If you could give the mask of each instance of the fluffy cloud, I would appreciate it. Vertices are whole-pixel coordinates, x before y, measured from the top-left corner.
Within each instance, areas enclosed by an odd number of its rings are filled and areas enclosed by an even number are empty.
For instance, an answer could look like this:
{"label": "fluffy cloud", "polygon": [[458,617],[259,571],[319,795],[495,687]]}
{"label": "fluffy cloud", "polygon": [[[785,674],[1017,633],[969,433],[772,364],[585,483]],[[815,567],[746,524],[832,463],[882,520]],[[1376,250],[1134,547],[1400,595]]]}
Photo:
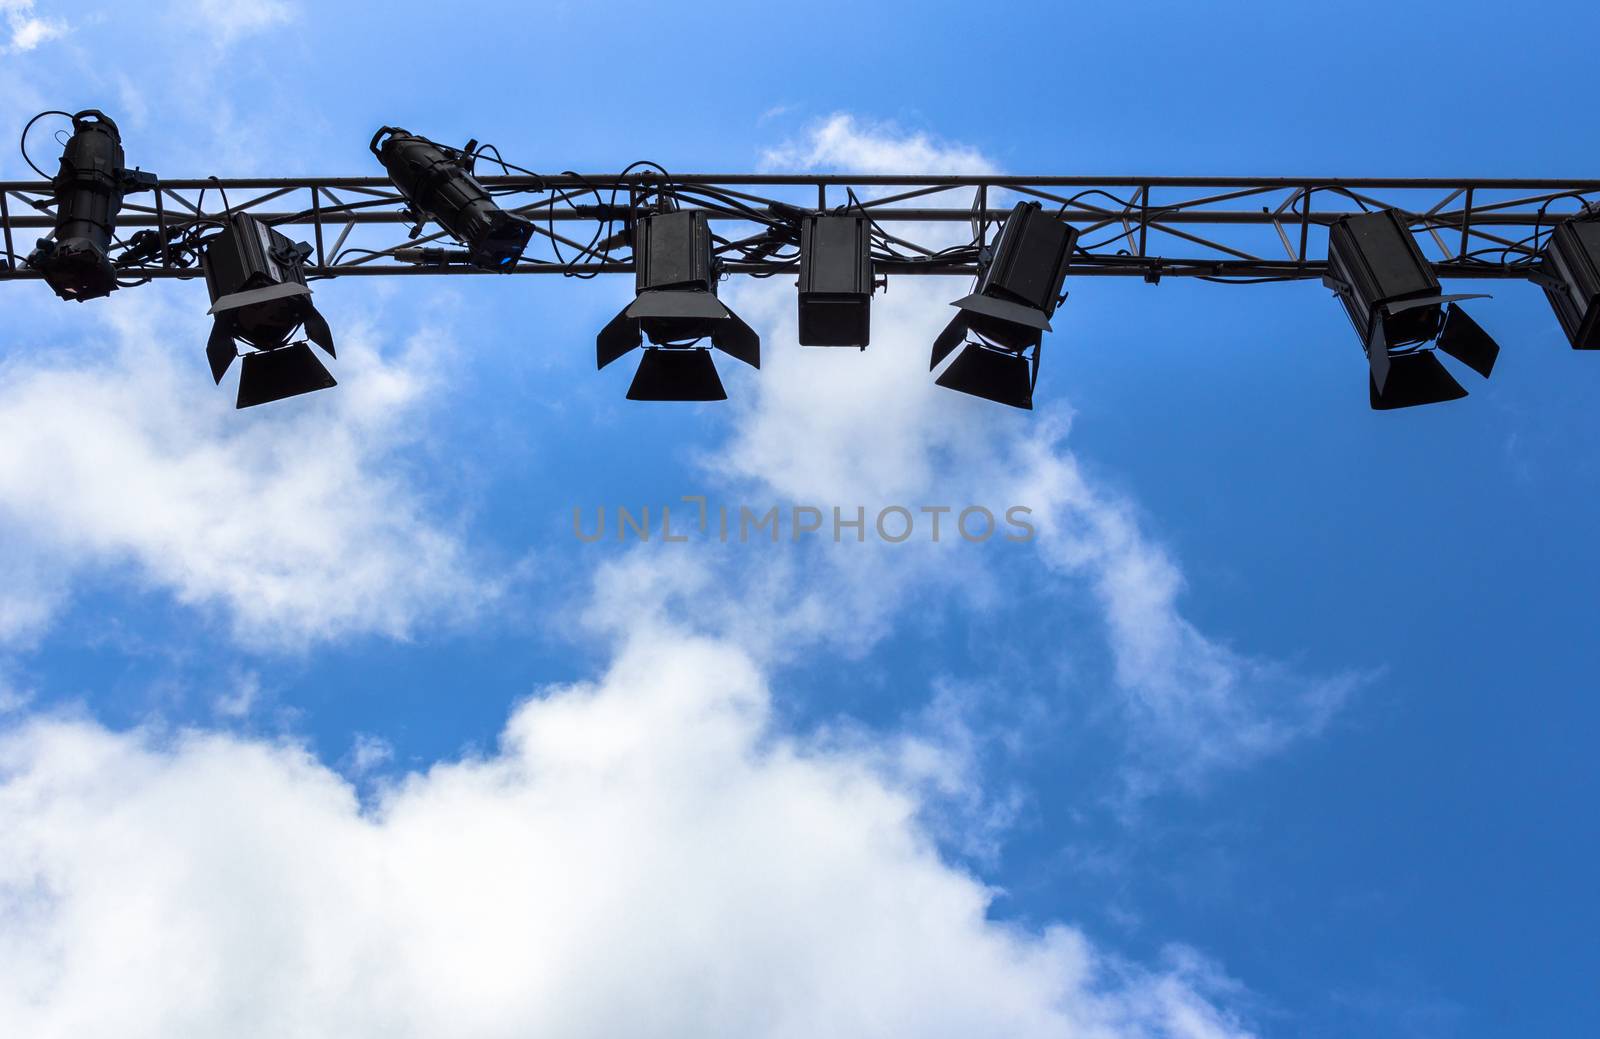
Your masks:
{"label": "fluffy cloud", "polygon": [[0,0],[0,13],[4,14],[7,28],[10,33],[9,50],[17,53],[29,51],[47,41],[65,35],[66,25],[59,20],[44,17],[37,13],[34,0]]}
{"label": "fluffy cloud", "polygon": [[600,682],[548,690],[514,712],[495,754],[432,767],[382,788],[365,810],[351,786],[298,748],[213,734],[113,733],[87,721],[32,719],[0,740],[0,1031],[39,1039],[160,1036],[705,1036],[1039,1036],[1111,1039],[1220,1039],[1244,1035],[1243,1025],[1216,1003],[1236,996],[1228,982],[1182,949],[1156,970],[1104,956],[1075,928],[1029,930],[990,919],[991,891],[941,860],[924,824],[927,784],[966,782],[925,752],[915,768],[886,773],[877,754],[826,741],[791,742],[771,729],[768,692],[752,659],[726,644],[648,629],[636,633]]}
{"label": "fluffy cloud", "polygon": [[178,355],[164,344],[205,341],[200,322],[146,298],[112,300],[103,312],[115,331],[112,347],[67,356],[23,353],[0,367],[0,525],[7,548],[3,569],[23,578],[0,589],[0,637],[24,638],[40,629],[77,575],[128,571],[146,585],[168,590],[185,604],[222,613],[239,639],[256,646],[291,647],[362,632],[405,637],[421,619],[468,613],[493,590],[473,580],[457,539],[431,519],[398,463],[399,450],[415,442],[428,369],[421,349],[380,355],[371,333],[344,322],[338,391],[250,412],[234,412],[226,390],[213,390],[195,354]]}
{"label": "fluffy cloud", "polygon": [[770,169],[839,169],[857,173],[885,173],[928,172],[950,175],[973,175],[994,172],[993,165],[980,153],[968,147],[933,140],[925,133],[907,133],[890,124],[866,122],[848,113],[837,113],[814,125],[803,138],[766,151],[762,159],[762,167]]}
{"label": "fluffy cloud", "polygon": [[185,23],[206,36],[218,47],[225,47],[240,39],[292,21],[298,16],[297,7],[285,0],[250,0],[242,3],[235,0],[193,0],[174,12]]}

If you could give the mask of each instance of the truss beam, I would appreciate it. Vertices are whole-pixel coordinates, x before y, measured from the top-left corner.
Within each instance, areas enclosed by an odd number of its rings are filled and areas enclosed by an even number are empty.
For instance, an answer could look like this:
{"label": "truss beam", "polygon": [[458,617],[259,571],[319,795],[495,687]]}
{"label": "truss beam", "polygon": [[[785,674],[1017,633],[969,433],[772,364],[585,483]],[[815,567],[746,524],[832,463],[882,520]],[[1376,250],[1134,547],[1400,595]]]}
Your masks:
{"label": "truss beam", "polygon": [[[703,209],[716,228],[725,272],[769,275],[797,268],[784,225],[799,210],[859,211],[887,230],[875,269],[887,275],[972,275],[996,225],[1017,199],[1038,199],[1082,231],[1070,276],[1309,279],[1326,273],[1326,227],[1342,217],[1381,207],[1400,210],[1441,278],[1525,278],[1551,226],[1576,213],[1600,210],[1600,180],[1532,179],[1121,177],[774,174],[569,174],[479,178],[508,207],[538,224],[534,245],[513,272],[576,275],[632,272],[623,233],[641,200],[668,195],[684,208]],[[172,243],[186,229],[217,227],[226,213],[244,211],[315,243],[309,278],[478,273],[464,264],[400,262],[396,251],[454,244],[438,232],[405,235],[416,219],[388,180],[380,177],[166,179],[155,194],[128,195],[118,219],[119,247],[141,231],[155,230],[155,248],[126,252],[118,268],[127,280],[198,278],[199,271]],[[35,240],[55,223],[50,186],[42,181],[0,181],[1,280],[39,277],[20,262]]]}

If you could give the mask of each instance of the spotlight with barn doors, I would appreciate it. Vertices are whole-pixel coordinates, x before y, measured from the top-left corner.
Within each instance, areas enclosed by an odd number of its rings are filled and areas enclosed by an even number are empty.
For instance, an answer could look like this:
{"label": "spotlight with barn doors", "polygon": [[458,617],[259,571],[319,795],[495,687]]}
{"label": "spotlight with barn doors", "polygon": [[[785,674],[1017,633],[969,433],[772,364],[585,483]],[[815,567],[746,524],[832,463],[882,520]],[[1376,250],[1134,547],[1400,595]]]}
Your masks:
{"label": "spotlight with barn doors", "polygon": [[[107,296],[118,287],[116,269],[109,255],[118,215],[125,193],[154,189],[158,181],[153,174],[124,168],[124,153],[116,124],[99,110],[84,110],[70,116],[74,130],[65,145],[58,172],[50,182],[55,201],[55,225],[51,235],[40,241],[27,260],[28,266],[41,272],[53,291],[62,299],[81,301]],[[41,115],[68,113],[48,112]]]}
{"label": "spotlight with barn doors", "polygon": [[462,163],[469,153],[446,147],[402,129],[384,126],[374,135],[368,147],[384,166],[391,180],[408,201],[419,225],[430,217],[467,248],[470,262],[484,270],[505,271],[514,267],[522,255],[533,232],[532,223],[520,216],[505,212]]}
{"label": "spotlight with barn doors", "polygon": [[1461,299],[1482,298],[1484,294],[1443,294],[1433,270],[1397,210],[1388,209],[1341,218],[1330,227],[1327,285],[1338,294],[1367,354],[1369,365],[1369,401],[1374,410],[1388,410],[1463,398],[1468,395],[1437,358],[1430,344],[1488,378],[1499,352],[1498,344],[1457,305]]}
{"label": "spotlight with barn doors", "polygon": [[216,318],[206,352],[215,381],[219,384],[239,352],[236,344],[243,343],[251,349],[243,355],[236,406],[240,409],[334,386],[336,382],[305,341],[293,341],[298,330],[332,356],[336,355],[329,325],[314,306],[302,269],[312,250],[307,243],[296,243],[248,214],[237,213],[229,217],[222,232],[207,240],[202,253],[202,265],[213,306],[208,312]]}
{"label": "spotlight with barn doors", "polygon": [[1078,234],[1077,229],[1043,210],[1038,202],[1019,202],[1006,218],[991,256],[982,266],[975,292],[951,304],[960,310],[933,344],[930,370],[935,370],[958,345],[962,350],[936,380],[936,384],[1017,408],[1031,409],[1043,333],[1051,330],[1050,318],[1063,298],[1062,289]]}
{"label": "spotlight with barn doors", "polygon": [[601,370],[648,340],[626,398],[647,401],[725,401],[726,393],[705,343],[751,366],[760,368],[759,336],[716,297],[717,275],[709,226],[704,211],[659,212],[640,219],[633,231],[637,297],[597,335],[597,365]]}

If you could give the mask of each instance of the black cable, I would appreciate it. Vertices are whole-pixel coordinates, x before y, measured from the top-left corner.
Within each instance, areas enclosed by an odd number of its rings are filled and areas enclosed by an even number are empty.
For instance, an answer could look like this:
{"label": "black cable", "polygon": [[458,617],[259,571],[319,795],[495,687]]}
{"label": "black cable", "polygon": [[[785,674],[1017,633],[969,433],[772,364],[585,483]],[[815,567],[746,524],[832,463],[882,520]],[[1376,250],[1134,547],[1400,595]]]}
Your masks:
{"label": "black cable", "polygon": [[27,157],[27,131],[31,130],[37,122],[48,115],[63,115],[68,118],[72,118],[72,112],[64,112],[60,109],[51,109],[39,114],[27,121],[27,125],[22,127],[22,137],[17,146],[22,150],[22,162],[26,162],[30,169],[46,180],[50,179],[50,175],[36,166],[31,158]]}
{"label": "black cable", "polygon": [[1131,239],[1133,232],[1137,228],[1129,228],[1110,238],[1094,243],[1077,245],[1077,250],[1087,253],[1095,249],[1103,248],[1123,239]]}
{"label": "black cable", "polygon": [[672,196],[679,201],[697,202],[706,208],[715,210],[715,206],[707,206],[703,200],[697,200],[694,196],[702,196],[713,199],[727,207],[723,215],[743,216],[752,221],[774,227],[789,227],[788,222],[761,212],[732,197],[712,189],[700,186],[672,188]]}
{"label": "black cable", "polygon": [[[564,171],[565,175],[576,177],[594,197],[596,206],[604,206],[608,215],[603,224],[598,222],[595,233],[588,244],[574,258],[573,265],[587,255],[600,263],[612,262],[612,241],[616,236],[616,220],[615,213],[620,185],[612,185],[609,200],[603,200],[598,187],[573,171]],[[658,199],[675,198],[671,193],[671,174],[661,164],[648,160],[641,160],[629,164],[615,179],[620,182],[636,169],[644,167],[660,172],[662,183],[652,192]],[[554,236],[553,205],[546,222],[551,245],[559,263],[566,264],[559,242]],[[563,271],[563,276],[587,281],[597,276],[600,272]],[[570,194],[561,199],[576,211],[574,196]],[[607,243],[603,250],[596,248],[603,242]],[[650,193],[641,192],[642,197],[648,198]],[[630,210],[636,201],[630,199]]]}
{"label": "black cable", "polygon": [[397,198],[383,198],[379,199],[367,199],[359,202],[345,203],[327,207],[319,207],[281,216],[270,221],[262,221],[270,226],[276,226],[293,222],[302,218],[319,214],[323,216],[336,215],[361,209],[395,205],[399,203],[403,204],[405,200]]}
{"label": "black cable", "polygon": [[[1550,197],[1540,206],[1534,232],[1530,237],[1533,241],[1532,252],[1539,253],[1542,248],[1539,241],[1548,207],[1554,202],[1564,198],[1570,198],[1580,202],[1586,210],[1589,202],[1581,193],[1571,192],[1566,192]],[[1528,241],[1527,237],[1520,241]]]}
{"label": "black cable", "polygon": [[[1131,201],[1123,199],[1105,190],[1096,188],[1083,190],[1070,197],[1061,206],[1057,213],[1065,212],[1066,208],[1077,203],[1079,199],[1089,196],[1100,196],[1110,200],[1126,210],[1140,209],[1140,207]],[[1156,211],[1172,207],[1160,207]]]}
{"label": "black cable", "polygon": [[[925,247],[890,234],[873,217],[855,194],[853,187],[847,186],[847,204],[841,209],[846,212],[852,207],[868,221],[869,235],[875,239],[879,252],[873,253],[873,259],[900,262],[932,262],[939,254]],[[920,257],[909,256],[894,248],[895,243],[922,253]],[[974,247],[977,239],[975,234],[973,241],[965,246],[951,247],[957,249]]]}
{"label": "black cable", "polygon": [[1353,201],[1361,208],[1364,213],[1370,213],[1372,210],[1365,200],[1349,189],[1338,186],[1326,186],[1315,190],[1322,190],[1331,191],[1349,198]]}
{"label": "black cable", "polygon": [[[1309,272],[1304,274],[1290,274],[1271,276],[1249,277],[1234,277],[1219,275],[1189,275],[1199,280],[1221,284],[1245,285],[1310,280],[1321,275]],[[1162,273],[1172,274],[1171,269]]]}
{"label": "black cable", "polygon": [[32,126],[40,119],[52,115],[59,115],[69,119],[73,119],[73,114],[59,110],[49,110],[39,113],[29,120],[22,132],[19,142],[19,146],[23,159],[28,166],[43,179],[48,180],[53,179],[31,161],[26,148],[26,141],[27,135]]}
{"label": "black cable", "polygon": [[477,146],[471,153],[466,155],[469,162],[492,151],[491,160],[502,169],[504,175],[511,176],[513,172],[532,177],[539,182],[538,187],[512,186],[485,189],[493,196],[499,196],[523,193],[542,193],[548,189],[541,175],[525,168],[508,162],[503,158],[497,146],[487,142]]}
{"label": "black cable", "polygon": [[328,260],[328,266],[337,266],[346,255],[353,254],[361,254],[371,256],[385,255],[385,250],[374,250],[350,246],[346,246]]}
{"label": "black cable", "polygon": [[619,180],[627,177],[634,169],[642,167],[650,167],[659,172],[665,180],[670,180],[671,175],[662,165],[650,160],[638,160],[623,169],[619,175]]}
{"label": "black cable", "polygon": [[[610,252],[609,247],[603,254],[594,248],[601,242],[603,233],[612,225],[609,219],[605,225],[597,224],[595,232],[587,246],[581,246],[571,263],[576,264],[586,255],[594,258],[599,262],[606,262]],[[564,265],[568,263],[561,251],[559,241],[554,230],[553,205],[547,213],[547,236],[558,262]],[[588,193],[593,195],[597,206],[603,204],[600,189],[575,172],[568,170],[563,175],[575,177],[583,183]],[[563,276],[576,278],[580,280],[589,280],[598,276],[599,271],[585,272],[563,271]],[[569,194],[564,200],[576,213],[578,207]]]}
{"label": "black cable", "polygon": [[207,178],[210,182],[215,182],[218,190],[222,197],[223,207],[223,213],[225,217],[231,216],[231,206],[228,200],[225,190],[222,186],[220,179],[214,175]]}

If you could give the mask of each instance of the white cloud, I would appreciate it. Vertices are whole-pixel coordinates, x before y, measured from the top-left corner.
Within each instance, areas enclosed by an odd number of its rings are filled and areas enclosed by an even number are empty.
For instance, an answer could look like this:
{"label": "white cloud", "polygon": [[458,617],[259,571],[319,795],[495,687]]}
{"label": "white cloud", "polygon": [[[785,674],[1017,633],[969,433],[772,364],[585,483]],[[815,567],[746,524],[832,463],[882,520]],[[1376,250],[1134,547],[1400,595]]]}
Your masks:
{"label": "white cloud", "polygon": [[219,49],[230,45],[237,40],[290,22],[298,16],[298,9],[294,4],[281,0],[192,0],[186,4],[175,5],[174,16],[206,37]]}
{"label": "white cloud", "polygon": [[391,761],[394,756],[394,748],[388,741],[379,736],[369,733],[356,733],[346,758],[349,775],[356,777],[365,776]]}
{"label": "white cloud", "polygon": [[21,711],[30,705],[33,699],[33,695],[30,691],[17,689],[9,680],[4,672],[0,670],[0,716]]}
{"label": "white cloud", "polygon": [[8,543],[6,553],[0,557],[0,646],[25,646],[33,644],[46,629],[66,598],[59,567],[36,555],[31,556],[19,551],[21,545]]}
{"label": "white cloud", "polygon": [[31,51],[43,43],[65,35],[68,26],[62,21],[41,16],[36,11],[34,0],[0,0],[0,12],[4,13],[7,27],[10,33],[9,50],[15,53]]}
{"label": "white cloud", "polygon": [[[0,375],[0,522],[11,567],[33,575],[20,591],[0,588],[0,634],[21,638],[39,627],[77,575],[124,571],[189,605],[222,612],[238,638],[251,645],[289,648],[363,632],[404,638],[423,619],[467,615],[494,590],[476,581],[455,536],[432,520],[399,463],[399,452],[421,436],[420,399],[430,380],[421,347],[381,356],[370,331],[343,321],[338,390],[235,413],[228,390],[211,387],[201,351],[204,323],[144,298],[111,300],[101,313],[116,330],[109,345],[89,344],[71,356],[13,354]],[[169,345],[197,344],[186,352]]]}
{"label": "white cloud", "polygon": [[1115,661],[1116,675],[1142,759],[1129,770],[1137,794],[1169,778],[1195,784],[1217,769],[1242,766],[1282,749],[1297,738],[1317,733],[1363,678],[1347,673],[1328,678],[1307,677],[1280,663],[1249,656],[1207,636],[1184,617],[1178,602],[1185,583],[1177,562],[1141,531],[1132,503],[1091,486],[1063,442],[1066,428],[1045,422],[1035,435],[999,445],[1016,472],[1015,496],[1035,506],[1041,527],[1037,545],[1042,561],[1057,573],[1087,578],[1101,606]]}
{"label": "white cloud", "polygon": [[761,165],[767,169],[839,169],[855,173],[882,174],[927,173],[950,175],[973,175],[995,172],[991,163],[973,148],[934,140],[924,133],[906,133],[891,124],[867,122],[847,113],[836,113],[814,125],[804,138],[764,152]]}
{"label": "white cloud", "polygon": [[212,701],[212,709],[219,717],[236,721],[247,718],[259,703],[262,693],[260,675],[252,671],[244,671],[233,675],[229,688],[215,696]]}
{"label": "white cloud", "polygon": [[1220,1039],[1245,1033],[1216,1000],[1236,1001],[1238,990],[1182,949],[1152,970],[1104,955],[1071,926],[1031,930],[990,920],[987,888],[941,860],[922,822],[926,786],[941,783],[937,752],[897,779],[847,743],[791,742],[771,729],[769,696],[753,660],[730,646],[671,631],[640,630],[600,682],[553,689],[514,712],[496,754],[435,767],[381,788],[365,812],[353,787],[298,748],[215,734],[113,733],[87,721],[33,719],[0,739],[0,1032],[39,1039],[164,1036],[814,1036],[1039,1036],[1105,1039]]}

